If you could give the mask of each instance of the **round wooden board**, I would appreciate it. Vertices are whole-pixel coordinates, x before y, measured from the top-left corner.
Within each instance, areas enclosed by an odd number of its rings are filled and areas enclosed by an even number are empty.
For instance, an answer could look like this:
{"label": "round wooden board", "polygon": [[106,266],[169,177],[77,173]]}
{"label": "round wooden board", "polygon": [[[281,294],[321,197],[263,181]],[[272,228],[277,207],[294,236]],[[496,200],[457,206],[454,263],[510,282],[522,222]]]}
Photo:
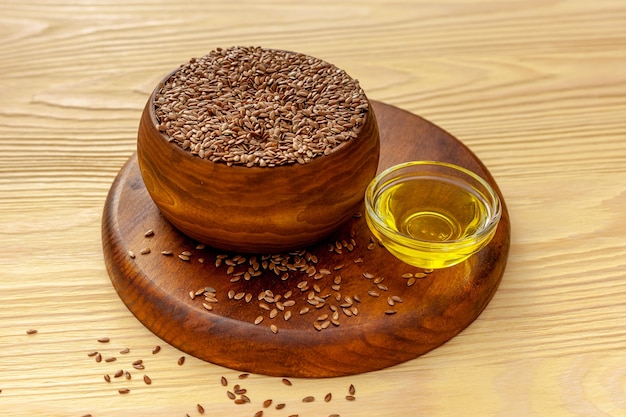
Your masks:
{"label": "round wooden board", "polygon": [[[402,275],[424,272],[399,261],[377,244],[373,244],[364,217],[358,214],[326,241],[307,249],[306,255],[284,254],[288,267],[268,269],[275,264],[261,255],[255,256],[261,275],[248,277],[252,254],[243,258],[202,247],[173,228],[161,215],[146,192],[134,154],[121,170],[109,193],[104,210],[102,233],[105,262],[114,287],[131,312],[156,335],[184,352],[210,362],[241,371],[277,376],[306,377],[330,377],[360,373],[384,368],[412,359],[445,343],[478,317],[497,289],[506,265],[510,241],[510,224],[506,205],[494,240],[483,250],[458,266],[435,271],[417,279],[406,278]],[[381,156],[379,170],[408,160],[441,160],[462,165],[484,177],[500,193],[494,180],[478,158],[453,136],[418,116],[380,102],[373,102],[381,137]],[[191,298],[189,293],[206,288],[213,288],[217,302],[207,303],[202,295]],[[181,260],[178,255],[185,251],[192,253],[188,260]],[[202,304],[210,304],[213,310],[209,311]],[[162,255],[161,251],[170,251],[172,255]],[[228,257],[217,261],[220,254]],[[144,236],[151,229],[154,235]],[[263,269],[263,259],[269,268]]]}

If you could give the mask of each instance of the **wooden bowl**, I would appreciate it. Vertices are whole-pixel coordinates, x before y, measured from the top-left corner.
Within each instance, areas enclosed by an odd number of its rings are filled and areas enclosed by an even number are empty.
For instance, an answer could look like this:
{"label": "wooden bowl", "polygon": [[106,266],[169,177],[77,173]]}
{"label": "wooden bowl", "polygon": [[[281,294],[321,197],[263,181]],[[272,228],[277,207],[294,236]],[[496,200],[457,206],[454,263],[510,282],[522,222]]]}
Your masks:
{"label": "wooden bowl", "polygon": [[201,158],[168,141],[168,137],[159,131],[154,102],[158,87],[149,98],[141,117],[138,133],[137,155],[142,178],[151,197],[162,214],[178,229],[189,237],[218,249],[229,251],[261,253],[273,253],[302,248],[319,241],[333,232],[356,212],[363,200],[365,189],[376,173],[379,156],[379,135],[377,122],[371,104],[357,137],[337,145],[330,154],[316,157],[306,164],[294,164],[271,167],[247,167],[243,165],[228,165]]}

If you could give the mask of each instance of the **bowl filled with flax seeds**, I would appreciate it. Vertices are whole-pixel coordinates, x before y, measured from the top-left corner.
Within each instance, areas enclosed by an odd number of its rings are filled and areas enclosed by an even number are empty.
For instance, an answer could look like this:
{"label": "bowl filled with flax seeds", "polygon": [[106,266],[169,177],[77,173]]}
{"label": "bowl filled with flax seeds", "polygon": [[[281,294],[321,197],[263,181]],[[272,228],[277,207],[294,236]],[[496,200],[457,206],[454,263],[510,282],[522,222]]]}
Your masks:
{"label": "bowl filled with flax seeds", "polygon": [[232,47],[223,49],[219,48],[200,58],[193,58],[165,77],[152,93],[142,114],[138,134],[138,160],[142,178],[152,199],[163,215],[178,229],[191,238],[219,249],[243,252],[270,253],[306,247],[321,240],[333,232],[359,209],[367,186],[376,173],[380,150],[378,126],[370,103],[359,83],[344,71],[327,62],[301,53],[257,47]]}

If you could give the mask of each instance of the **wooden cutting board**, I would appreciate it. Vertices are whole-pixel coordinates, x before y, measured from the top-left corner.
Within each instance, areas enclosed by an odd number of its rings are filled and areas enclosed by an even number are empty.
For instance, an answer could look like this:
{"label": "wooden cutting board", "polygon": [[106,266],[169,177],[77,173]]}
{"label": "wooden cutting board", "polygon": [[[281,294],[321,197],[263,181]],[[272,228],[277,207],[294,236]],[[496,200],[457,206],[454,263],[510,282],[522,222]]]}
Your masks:
{"label": "wooden cutting board", "polygon": [[494,239],[484,250],[457,266],[442,270],[424,271],[402,263],[373,241],[361,210],[328,240],[304,250],[282,255],[242,255],[221,252],[199,245],[176,230],[160,214],[145,189],[134,154],[125,165],[112,185],[104,208],[102,234],[105,262],[114,287],[130,311],[156,335],[184,352],[213,363],[241,371],[278,376],[305,377],[331,377],[372,371],[413,359],[445,343],[477,318],[495,293],[505,268],[510,242],[510,221],[504,200],[494,180],[478,158],[464,145],[448,133],[420,117],[386,104],[373,102],[381,137],[381,155],[379,170],[409,160],[439,160],[461,165],[481,175],[496,189],[503,203],[503,214]]}

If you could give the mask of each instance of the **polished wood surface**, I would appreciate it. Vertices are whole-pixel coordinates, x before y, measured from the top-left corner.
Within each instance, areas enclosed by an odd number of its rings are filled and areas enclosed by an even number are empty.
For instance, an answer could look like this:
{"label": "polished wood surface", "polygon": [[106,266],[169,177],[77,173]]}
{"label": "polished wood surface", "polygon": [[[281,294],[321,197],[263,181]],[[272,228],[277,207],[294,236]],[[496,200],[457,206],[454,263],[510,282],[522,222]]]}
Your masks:
{"label": "polished wood surface", "polygon": [[[505,270],[510,243],[510,220],[503,198],[503,213],[495,236],[485,249],[458,266],[429,272],[404,264],[376,243],[366,224],[362,202],[332,235],[300,252],[244,254],[219,250],[198,243],[172,227],[151,199],[140,173],[138,153],[129,159],[114,182],[106,202],[103,217],[103,242],[105,262],[114,286],[123,301],[137,318],[158,336],[179,349],[201,359],[233,369],[265,375],[314,378],[343,376],[378,370],[413,359],[445,343],[476,319],[495,293]],[[488,171],[471,151],[451,135],[419,117],[389,105],[373,102],[373,108],[379,121],[383,158],[378,170],[419,158],[449,162],[465,166],[487,179],[496,190],[497,185]],[[210,287],[209,298],[205,300],[205,287]]]}
{"label": "polished wood surface", "polygon": [[[206,409],[205,415],[253,416],[266,398],[275,400],[263,416],[415,416],[626,416],[626,140],[626,4],[622,1],[401,1],[235,2],[31,1],[3,0],[0,4],[0,92],[0,409],[3,415],[92,416],[199,416],[198,402]],[[103,205],[114,178],[136,148],[137,125],[146,99],[159,79],[172,68],[215,47],[234,44],[257,45],[300,51],[332,62],[359,79],[369,97],[415,113],[444,128],[472,149],[494,176],[508,204],[513,234],[508,264],[498,291],[480,317],[448,343],[417,359],[383,370],[350,377],[293,381],[290,387],[277,378],[254,375],[239,381],[236,372],[189,357],[179,366],[180,353],[147,330],[120,301],[105,270],[100,236]],[[254,404],[234,405],[225,392],[238,383],[245,388]],[[115,362],[96,362],[91,351],[118,358]],[[121,368],[133,371],[131,381],[112,377]],[[345,401],[351,383],[356,387],[355,401]],[[131,363],[143,358],[145,370],[135,370]],[[220,385],[220,376],[228,377],[228,388]],[[317,398],[313,403],[301,402],[309,394]],[[127,395],[117,393],[122,386],[132,389]],[[144,384],[143,373],[151,377],[151,385]],[[322,399],[332,391],[332,402]],[[162,351],[151,354],[158,343]]]}
{"label": "polished wood surface", "polygon": [[311,245],[327,237],[350,218],[361,203],[368,184],[375,176],[379,160],[380,145],[378,128],[374,111],[367,112],[356,137],[337,146],[328,154],[302,164],[297,163],[271,167],[251,167],[218,163],[199,157],[171,142],[159,129],[154,104],[156,89],[146,104],[138,127],[137,156],[142,178],[151,197],[165,217],[188,236],[219,249],[252,253],[279,253]]}

